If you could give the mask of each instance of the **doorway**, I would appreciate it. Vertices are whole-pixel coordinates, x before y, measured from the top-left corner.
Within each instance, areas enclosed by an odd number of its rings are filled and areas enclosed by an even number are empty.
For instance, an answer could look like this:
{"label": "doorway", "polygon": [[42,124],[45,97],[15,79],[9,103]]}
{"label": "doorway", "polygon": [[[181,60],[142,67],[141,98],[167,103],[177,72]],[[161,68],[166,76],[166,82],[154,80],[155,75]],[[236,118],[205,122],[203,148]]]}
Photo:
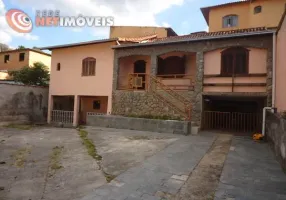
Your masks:
{"label": "doorway", "polygon": [[143,60],[139,60],[135,62],[134,65],[134,73],[136,77],[142,78],[142,86],[137,88],[138,89],[145,90],[146,84],[146,62]]}

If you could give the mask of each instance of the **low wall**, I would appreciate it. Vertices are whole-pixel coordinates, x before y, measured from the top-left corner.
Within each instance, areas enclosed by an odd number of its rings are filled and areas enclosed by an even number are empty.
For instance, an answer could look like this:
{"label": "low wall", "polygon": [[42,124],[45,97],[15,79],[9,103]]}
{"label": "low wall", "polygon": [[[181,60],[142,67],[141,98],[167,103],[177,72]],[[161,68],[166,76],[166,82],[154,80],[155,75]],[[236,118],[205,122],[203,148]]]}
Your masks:
{"label": "low wall", "polygon": [[18,84],[0,83],[0,125],[4,125],[14,123],[18,123],[41,122],[46,122],[47,117],[48,99],[48,87],[27,86]]}
{"label": "low wall", "polygon": [[87,116],[87,125],[94,126],[110,128],[127,129],[133,130],[148,131],[154,132],[169,133],[180,134],[187,135],[191,133],[191,122],[182,121],[168,120],[147,119],[139,118],[132,118],[119,116],[107,115],[99,116],[95,115],[97,116]]}
{"label": "low wall", "polygon": [[274,114],[270,112],[267,113],[266,124],[266,131],[267,139],[272,143],[275,153],[279,160],[283,168],[286,170],[286,120],[281,118],[281,117],[276,114]]}

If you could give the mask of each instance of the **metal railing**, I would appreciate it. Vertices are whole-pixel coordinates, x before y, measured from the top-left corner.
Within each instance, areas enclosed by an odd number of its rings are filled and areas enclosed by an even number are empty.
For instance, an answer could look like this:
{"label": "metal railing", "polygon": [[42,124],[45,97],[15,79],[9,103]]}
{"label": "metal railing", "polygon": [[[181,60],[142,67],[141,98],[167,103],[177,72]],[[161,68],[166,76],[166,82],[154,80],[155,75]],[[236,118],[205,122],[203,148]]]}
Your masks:
{"label": "metal railing", "polygon": [[261,114],[257,113],[250,113],[228,112],[208,111],[204,111],[203,116],[203,128],[206,129],[213,129],[230,131],[241,132],[257,132],[261,131],[261,123],[262,121]]}
{"label": "metal railing", "polygon": [[52,110],[51,113],[51,122],[60,122],[66,124],[72,124],[73,122],[73,120],[74,112],[72,111],[54,110]]}
{"label": "metal railing", "polygon": [[120,90],[145,90],[148,88],[149,80],[149,75],[145,73],[130,73],[130,74],[122,76],[118,76],[118,84],[117,89]]}
{"label": "metal railing", "polygon": [[[167,101],[170,106],[175,110],[179,111],[184,114],[184,115],[187,120],[191,120],[191,101],[186,98],[178,93],[168,86],[162,83],[161,80],[153,76],[150,76],[150,80],[149,91],[154,93],[158,97],[160,97],[161,101],[163,98],[166,103]],[[168,97],[164,96],[163,95],[159,93],[158,89],[163,91],[170,96]],[[176,102],[176,104],[171,102],[170,98],[169,97],[173,97]],[[183,109],[178,105],[181,104],[182,104]]]}

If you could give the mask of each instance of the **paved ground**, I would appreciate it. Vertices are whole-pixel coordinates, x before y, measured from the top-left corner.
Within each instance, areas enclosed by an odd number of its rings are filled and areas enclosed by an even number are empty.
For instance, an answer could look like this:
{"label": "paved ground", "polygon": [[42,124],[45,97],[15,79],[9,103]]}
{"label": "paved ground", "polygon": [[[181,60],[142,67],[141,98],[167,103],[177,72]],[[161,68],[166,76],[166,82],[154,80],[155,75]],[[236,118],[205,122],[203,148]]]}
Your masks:
{"label": "paved ground", "polygon": [[[100,168],[97,161],[87,154],[87,150],[83,144],[77,130],[73,129],[54,128],[46,127],[40,127],[29,130],[22,130],[7,128],[0,128],[0,200],[39,200],[43,199],[48,200],[71,200],[79,199],[90,193],[95,189],[107,183],[106,179],[106,175]],[[101,165],[107,173],[115,176],[141,162],[148,157],[163,149],[167,146],[183,136],[179,136],[168,134],[156,134],[145,132],[108,129],[104,130],[90,128],[88,137],[95,140],[94,141],[98,154],[102,153],[103,159]]]}
{"label": "paved ground", "polygon": [[[96,160],[90,156],[79,135],[77,130],[45,127],[28,130],[20,130],[0,127],[0,200],[102,200],[161,200],[165,199],[188,200],[219,200],[223,199],[232,200],[286,200],[286,178],[268,145],[263,143],[257,143],[243,137],[234,137],[227,135],[206,133],[196,136],[184,136],[169,134],[164,134],[127,130],[106,129],[87,127],[88,137],[94,144],[98,155],[102,156],[102,160]],[[108,184],[106,180],[106,173],[116,178]]]}
{"label": "paved ground", "polygon": [[250,140],[250,139],[242,137],[234,137],[223,171],[217,191],[215,195],[215,200],[227,199],[228,200],[286,200],[286,176],[283,172],[268,144],[264,143],[258,143]]}

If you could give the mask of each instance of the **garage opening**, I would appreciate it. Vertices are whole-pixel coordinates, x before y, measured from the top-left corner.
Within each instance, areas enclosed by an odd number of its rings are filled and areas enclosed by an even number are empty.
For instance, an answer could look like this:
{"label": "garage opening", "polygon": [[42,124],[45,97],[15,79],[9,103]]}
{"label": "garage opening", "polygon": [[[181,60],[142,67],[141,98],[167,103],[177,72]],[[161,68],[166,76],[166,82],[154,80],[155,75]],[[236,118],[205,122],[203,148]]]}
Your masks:
{"label": "garage opening", "polygon": [[263,108],[266,104],[266,97],[231,97],[209,96],[204,96],[202,125],[203,129],[208,130],[218,130],[232,132],[238,132],[242,134],[251,134],[261,132],[262,124],[262,120]]}

